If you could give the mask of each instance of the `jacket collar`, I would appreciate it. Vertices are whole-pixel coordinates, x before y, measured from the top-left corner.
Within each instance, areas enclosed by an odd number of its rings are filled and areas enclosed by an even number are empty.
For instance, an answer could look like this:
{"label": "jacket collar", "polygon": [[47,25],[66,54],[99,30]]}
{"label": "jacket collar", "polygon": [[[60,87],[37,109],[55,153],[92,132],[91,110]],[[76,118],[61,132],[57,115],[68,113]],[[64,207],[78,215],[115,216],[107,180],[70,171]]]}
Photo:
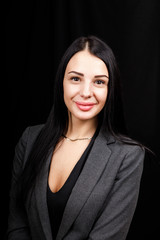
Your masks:
{"label": "jacket collar", "polygon": [[[94,143],[90,153],[82,171],[73,189],[65,208],[61,224],[58,233],[56,240],[62,239],[67,233],[71,226],[78,216],[83,206],[100,177],[106,165],[111,154],[111,151],[108,145],[109,145],[115,142],[114,138],[108,134],[106,136],[100,131]],[[36,196],[37,206],[42,226],[45,235],[47,240],[52,239],[51,229],[50,224],[46,197],[47,195],[46,190],[47,192],[48,170],[52,153],[51,151],[47,159],[45,167],[40,175],[36,185]]]}
{"label": "jacket collar", "polygon": [[91,151],[86,162],[82,171],[73,189],[65,209],[60,227],[56,240],[59,240],[63,238],[67,233],[67,232],[73,223],[75,221],[84,205],[97,182],[103,171],[106,165],[111,154],[111,150],[109,149],[108,145],[114,143],[115,139],[109,135],[108,134],[106,138],[101,131],[95,141]]}

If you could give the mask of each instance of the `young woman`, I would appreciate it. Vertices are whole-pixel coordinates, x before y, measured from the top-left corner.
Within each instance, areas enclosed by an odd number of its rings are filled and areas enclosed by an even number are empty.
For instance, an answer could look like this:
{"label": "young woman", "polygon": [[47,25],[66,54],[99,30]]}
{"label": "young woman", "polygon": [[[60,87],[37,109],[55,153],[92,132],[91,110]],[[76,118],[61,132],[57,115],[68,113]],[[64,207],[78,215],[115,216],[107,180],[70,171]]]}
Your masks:
{"label": "young woman", "polygon": [[92,36],[79,38],[73,42],[64,55],[58,69],[54,87],[54,103],[46,124],[27,128],[16,146],[10,200],[10,210],[8,232],[8,239],[45,240],[57,239],[78,240],[90,239],[95,240],[125,240],[136,206],[143,166],[144,150],[140,145],[123,135],[122,113],[120,109],[120,89],[117,65],[112,50],[101,40]]}

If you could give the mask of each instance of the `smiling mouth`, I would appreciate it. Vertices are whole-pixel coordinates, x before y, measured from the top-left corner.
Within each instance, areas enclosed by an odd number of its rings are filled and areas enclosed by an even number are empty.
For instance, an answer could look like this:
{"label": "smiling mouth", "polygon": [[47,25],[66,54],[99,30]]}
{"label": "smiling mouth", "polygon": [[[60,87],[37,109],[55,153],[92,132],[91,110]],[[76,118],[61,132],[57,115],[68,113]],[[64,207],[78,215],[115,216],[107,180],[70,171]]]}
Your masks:
{"label": "smiling mouth", "polygon": [[87,102],[89,103],[81,102],[75,102],[78,108],[83,111],[88,111],[92,109],[94,107],[95,103],[91,103]]}

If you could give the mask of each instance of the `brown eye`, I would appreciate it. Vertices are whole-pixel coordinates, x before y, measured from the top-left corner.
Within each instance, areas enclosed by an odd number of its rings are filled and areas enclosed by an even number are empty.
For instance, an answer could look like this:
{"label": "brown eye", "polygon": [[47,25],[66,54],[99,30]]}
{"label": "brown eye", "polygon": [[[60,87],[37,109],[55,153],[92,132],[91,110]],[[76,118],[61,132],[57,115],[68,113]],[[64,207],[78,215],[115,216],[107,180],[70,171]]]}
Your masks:
{"label": "brown eye", "polygon": [[81,81],[80,80],[80,78],[78,77],[72,77],[71,80],[75,82]]}
{"label": "brown eye", "polygon": [[95,83],[99,85],[102,85],[106,83],[102,80],[96,80]]}

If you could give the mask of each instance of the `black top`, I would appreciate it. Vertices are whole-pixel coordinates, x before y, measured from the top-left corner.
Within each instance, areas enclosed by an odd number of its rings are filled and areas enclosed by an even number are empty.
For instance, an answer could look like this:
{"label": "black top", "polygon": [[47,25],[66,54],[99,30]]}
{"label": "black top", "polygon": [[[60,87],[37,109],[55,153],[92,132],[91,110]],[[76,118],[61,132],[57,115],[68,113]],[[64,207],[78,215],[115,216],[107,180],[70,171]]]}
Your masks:
{"label": "black top", "polygon": [[62,219],[63,213],[69,197],[74,186],[79,176],[86,161],[93,144],[96,137],[98,133],[98,130],[97,130],[94,135],[91,141],[79,160],[73,169],[71,173],[66,181],[62,187],[58,192],[54,193],[50,190],[49,185],[47,187],[47,201],[49,214],[52,232],[53,239],[57,239],[56,238],[60,224]]}

